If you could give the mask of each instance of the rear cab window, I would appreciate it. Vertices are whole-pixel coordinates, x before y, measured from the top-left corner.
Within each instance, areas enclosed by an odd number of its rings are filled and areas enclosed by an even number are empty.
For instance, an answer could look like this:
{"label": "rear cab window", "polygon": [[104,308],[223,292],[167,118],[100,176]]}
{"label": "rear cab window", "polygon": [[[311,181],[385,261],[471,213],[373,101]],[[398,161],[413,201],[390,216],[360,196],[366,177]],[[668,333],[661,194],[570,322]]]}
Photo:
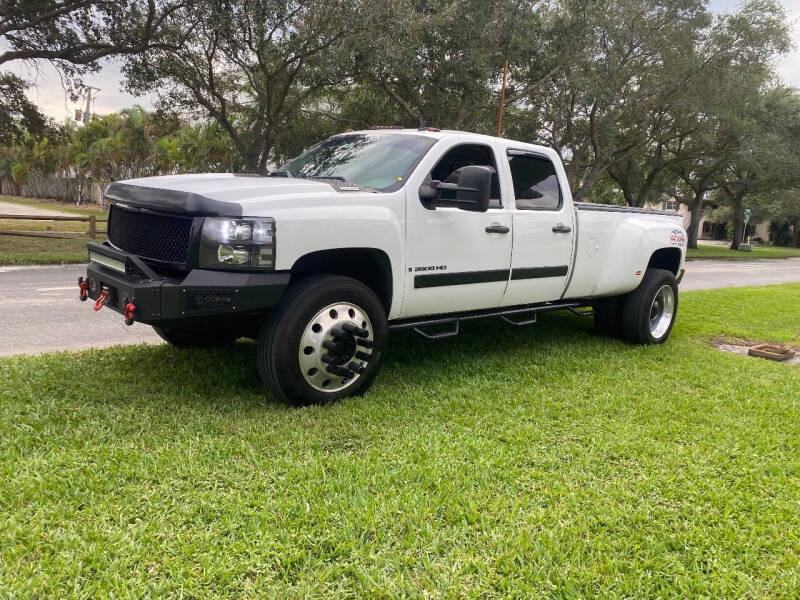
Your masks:
{"label": "rear cab window", "polygon": [[522,210],[541,210],[556,211],[561,209],[563,202],[563,198],[554,164],[549,158],[529,151],[513,150],[508,150],[507,154],[513,185],[516,208]]}

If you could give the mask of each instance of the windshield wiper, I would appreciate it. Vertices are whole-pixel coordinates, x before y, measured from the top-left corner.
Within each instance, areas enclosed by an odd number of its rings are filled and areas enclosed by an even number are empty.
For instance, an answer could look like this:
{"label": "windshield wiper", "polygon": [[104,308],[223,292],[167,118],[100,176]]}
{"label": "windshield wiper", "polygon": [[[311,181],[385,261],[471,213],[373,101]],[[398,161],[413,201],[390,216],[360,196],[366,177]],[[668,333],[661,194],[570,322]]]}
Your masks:
{"label": "windshield wiper", "polygon": [[284,169],[279,169],[274,171],[270,171],[267,175],[269,177],[283,177],[287,178],[291,176],[290,175],[288,171]]}
{"label": "windshield wiper", "polygon": [[322,175],[318,176],[309,176],[310,179],[319,179],[332,180],[345,181],[347,180],[343,177],[338,175]]}

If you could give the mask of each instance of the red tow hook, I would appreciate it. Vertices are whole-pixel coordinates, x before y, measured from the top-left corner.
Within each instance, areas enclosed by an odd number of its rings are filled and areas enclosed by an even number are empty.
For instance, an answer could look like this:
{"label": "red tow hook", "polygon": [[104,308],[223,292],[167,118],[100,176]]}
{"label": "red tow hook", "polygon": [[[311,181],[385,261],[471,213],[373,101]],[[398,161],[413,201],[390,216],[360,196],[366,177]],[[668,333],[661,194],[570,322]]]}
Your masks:
{"label": "red tow hook", "polygon": [[109,295],[107,287],[103,287],[100,295],[95,302],[94,307],[94,311],[99,311],[105,304],[107,300]]}
{"label": "red tow hook", "polygon": [[134,303],[127,298],[124,308],[124,323],[129,326],[134,323],[134,315],[136,308]]}
{"label": "red tow hook", "polygon": [[89,286],[88,281],[82,277],[78,277],[79,291],[79,297],[80,301],[86,301],[88,298],[88,290]]}

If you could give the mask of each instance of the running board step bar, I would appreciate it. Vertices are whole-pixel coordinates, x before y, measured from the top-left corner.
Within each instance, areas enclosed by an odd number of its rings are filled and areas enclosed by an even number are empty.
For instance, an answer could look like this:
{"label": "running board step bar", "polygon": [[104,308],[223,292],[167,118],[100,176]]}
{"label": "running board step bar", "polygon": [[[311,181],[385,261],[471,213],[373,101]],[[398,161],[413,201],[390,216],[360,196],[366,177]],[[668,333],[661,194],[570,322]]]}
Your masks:
{"label": "running board step bar", "polygon": [[[387,324],[391,330],[397,330],[410,329],[422,336],[432,340],[452,337],[459,334],[460,322],[470,320],[493,317],[500,317],[508,323],[517,326],[522,326],[535,323],[537,319],[537,313],[552,310],[568,310],[580,316],[588,316],[594,314],[594,310],[580,311],[578,309],[592,306],[590,301],[567,301],[542,303],[512,307],[506,307],[427,317],[391,321]],[[446,329],[426,332],[426,328],[434,328],[448,326]]]}

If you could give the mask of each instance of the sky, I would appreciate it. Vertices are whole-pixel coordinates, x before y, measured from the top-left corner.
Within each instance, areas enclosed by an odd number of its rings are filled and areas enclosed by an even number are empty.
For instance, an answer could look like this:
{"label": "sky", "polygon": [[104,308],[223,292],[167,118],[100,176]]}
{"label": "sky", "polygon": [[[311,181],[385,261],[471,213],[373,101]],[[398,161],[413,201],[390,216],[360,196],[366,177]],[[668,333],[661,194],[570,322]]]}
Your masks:
{"label": "sky", "polygon": [[[12,61],[4,67],[34,84],[27,94],[43,113],[59,121],[67,117],[72,118],[76,108],[83,108],[83,102],[71,102],[66,98],[59,75],[54,68],[47,63],[41,62],[33,66],[19,61]],[[88,85],[100,88],[96,98],[94,111],[100,114],[110,113],[137,104],[149,109],[153,107],[154,97],[135,97],[121,90],[122,77],[118,63],[110,60],[104,62],[101,70],[95,74],[87,76],[84,81]],[[784,83],[800,88],[800,0],[781,0],[793,25],[793,39],[797,48],[790,54],[780,58],[776,66],[778,74]],[[709,6],[716,13],[733,12],[740,0],[711,0]]]}

